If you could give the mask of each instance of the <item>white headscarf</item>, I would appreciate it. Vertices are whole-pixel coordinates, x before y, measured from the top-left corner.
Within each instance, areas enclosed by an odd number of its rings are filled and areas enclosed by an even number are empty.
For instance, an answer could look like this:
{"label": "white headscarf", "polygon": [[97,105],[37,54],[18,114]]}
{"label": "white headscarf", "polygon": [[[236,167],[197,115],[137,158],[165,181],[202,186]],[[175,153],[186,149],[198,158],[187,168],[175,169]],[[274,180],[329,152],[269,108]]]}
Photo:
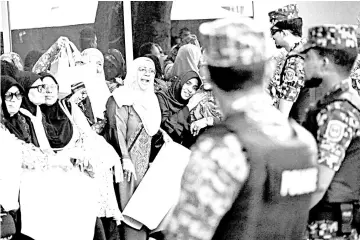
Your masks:
{"label": "white headscarf", "polygon": [[141,57],[134,60],[131,65],[126,77],[124,81],[124,85],[116,89],[112,94],[116,102],[119,107],[124,106],[132,106],[139,116],[142,122],[147,133],[151,136],[155,135],[159,131],[161,122],[161,112],[158,100],[155,94],[154,89],[154,77],[151,81],[149,86],[145,92],[140,87],[138,83],[138,71],[139,67],[143,66],[146,62],[150,62],[155,70],[155,65],[151,59],[145,57]]}
{"label": "white headscarf", "polygon": [[94,48],[87,48],[89,49],[85,49],[81,54],[82,58],[82,61],[86,64],[96,64],[92,58],[96,58],[100,61],[101,65],[102,66],[96,66],[97,68],[97,73],[103,75],[104,75],[103,64],[104,66],[104,57],[103,55],[98,49]]}
{"label": "white headscarf", "polygon": [[174,64],[172,68],[170,77],[174,77],[175,76],[179,77],[188,72],[191,71],[199,72],[198,66],[200,62],[201,56],[201,51],[199,47],[192,44],[186,44],[180,48],[176,57]]}
{"label": "white headscarf", "polygon": [[[81,76],[84,80],[85,87],[89,98],[91,103],[93,113],[96,121],[97,118],[102,119],[104,118],[104,111],[106,111],[106,104],[108,99],[111,95],[109,89],[106,84],[105,80],[104,69],[103,71],[104,59],[103,55],[97,48],[89,48],[84,50],[81,54],[82,60],[85,64],[83,67],[82,76]],[[93,58],[96,58],[96,61],[99,61],[99,63],[95,62]],[[96,72],[94,68],[94,67],[96,67]]]}

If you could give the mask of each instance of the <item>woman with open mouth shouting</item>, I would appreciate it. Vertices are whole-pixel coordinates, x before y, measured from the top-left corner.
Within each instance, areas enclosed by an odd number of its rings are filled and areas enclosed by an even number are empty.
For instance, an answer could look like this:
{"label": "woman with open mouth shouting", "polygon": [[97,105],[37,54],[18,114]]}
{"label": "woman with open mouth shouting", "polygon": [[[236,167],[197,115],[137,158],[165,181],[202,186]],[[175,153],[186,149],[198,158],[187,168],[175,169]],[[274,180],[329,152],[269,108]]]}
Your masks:
{"label": "woman with open mouth shouting", "polygon": [[[161,117],[161,113],[158,101],[154,92],[155,67],[152,59],[141,57],[134,60],[124,82],[124,86],[115,89],[108,101],[106,114],[107,122],[104,131],[104,136],[108,142],[112,145],[121,157],[125,180],[121,183],[117,184],[120,210],[123,211],[128,202],[145,175],[149,167],[149,161],[152,136],[156,134],[160,129]],[[127,220],[132,221],[125,215],[125,222],[122,226],[124,235],[120,238],[125,240],[136,239],[148,239],[149,230],[144,227],[139,230],[130,227]]]}

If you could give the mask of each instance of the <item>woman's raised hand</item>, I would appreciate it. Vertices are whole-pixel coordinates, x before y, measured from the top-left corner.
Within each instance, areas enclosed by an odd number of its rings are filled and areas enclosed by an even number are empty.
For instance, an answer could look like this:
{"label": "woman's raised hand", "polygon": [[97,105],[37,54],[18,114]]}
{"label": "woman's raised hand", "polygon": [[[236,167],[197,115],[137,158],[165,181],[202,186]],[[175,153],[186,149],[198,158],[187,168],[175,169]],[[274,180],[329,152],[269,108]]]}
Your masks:
{"label": "woman's raised hand", "polygon": [[201,93],[197,93],[191,97],[187,105],[190,111],[193,109],[201,102],[207,97],[205,92],[199,92]]}

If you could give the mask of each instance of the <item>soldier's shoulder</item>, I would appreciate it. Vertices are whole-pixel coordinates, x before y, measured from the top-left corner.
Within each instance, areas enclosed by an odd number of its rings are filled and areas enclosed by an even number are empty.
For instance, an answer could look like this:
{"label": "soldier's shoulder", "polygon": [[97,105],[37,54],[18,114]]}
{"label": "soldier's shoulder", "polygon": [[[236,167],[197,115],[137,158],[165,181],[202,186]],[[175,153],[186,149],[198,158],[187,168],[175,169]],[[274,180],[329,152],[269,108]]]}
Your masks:
{"label": "soldier's shoulder", "polygon": [[360,97],[355,94],[349,92],[345,92],[347,93],[343,94],[338,98],[324,106],[321,112],[322,113],[332,114],[334,111],[345,113],[352,113],[356,115],[358,117],[360,117],[360,110],[359,112],[360,106]]}
{"label": "soldier's shoulder", "polygon": [[[231,147],[226,145],[230,142],[225,140],[231,138],[232,142],[236,144],[241,144],[235,133],[228,129],[225,125],[221,124],[218,124],[209,129],[201,135],[198,139],[196,143],[193,147],[193,149],[199,149],[199,150],[204,152],[210,149],[211,148],[224,147]],[[207,147],[205,148],[203,147],[208,145],[212,147]]]}
{"label": "soldier's shoulder", "polygon": [[295,63],[299,63],[303,64],[304,62],[304,57],[300,55],[295,51],[293,51],[289,53],[286,59],[286,61],[287,65]]}
{"label": "soldier's shoulder", "polygon": [[249,167],[246,152],[238,138],[235,133],[228,130],[223,126],[215,126],[200,137],[196,143],[192,148],[192,152],[191,157],[193,161],[199,162],[205,166],[216,166],[226,172],[231,176],[238,181],[242,182],[247,178],[249,171]]}

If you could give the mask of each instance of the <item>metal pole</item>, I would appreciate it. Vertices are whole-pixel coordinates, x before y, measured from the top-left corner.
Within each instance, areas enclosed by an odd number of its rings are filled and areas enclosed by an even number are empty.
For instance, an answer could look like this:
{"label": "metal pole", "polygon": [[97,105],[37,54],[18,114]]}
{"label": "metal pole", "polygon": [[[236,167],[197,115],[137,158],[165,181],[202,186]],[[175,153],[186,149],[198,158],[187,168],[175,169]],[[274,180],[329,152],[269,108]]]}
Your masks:
{"label": "metal pole", "polygon": [[131,8],[131,1],[127,0],[126,0],[124,1],[123,1],[124,21],[124,25],[125,43],[126,63],[127,68],[127,72],[129,72],[129,66],[132,64],[130,64],[133,60],[133,46],[132,31],[132,27]]}
{"label": "metal pole", "polygon": [[12,51],[11,29],[10,24],[10,16],[9,5],[9,1],[0,1],[1,3],[0,8],[1,6],[1,20],[3,32],[3,39],[4,49],[4,53],[7,53]]}

